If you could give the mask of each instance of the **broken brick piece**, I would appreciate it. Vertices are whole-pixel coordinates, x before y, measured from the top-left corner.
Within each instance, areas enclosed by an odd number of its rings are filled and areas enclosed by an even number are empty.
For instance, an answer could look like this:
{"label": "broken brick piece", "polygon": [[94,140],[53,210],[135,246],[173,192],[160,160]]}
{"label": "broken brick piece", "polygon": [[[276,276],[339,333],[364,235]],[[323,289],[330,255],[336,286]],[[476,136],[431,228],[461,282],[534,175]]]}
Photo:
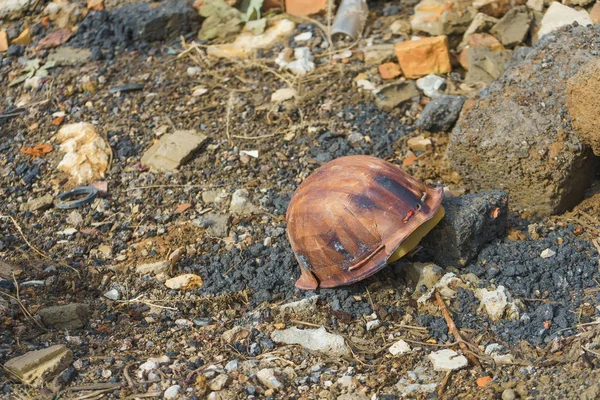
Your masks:
{"label": "broken brick piece", "polygon": [[451,68],[447,36],[442,35],[437,37],[424,38],[417,40],[413,40],[396,43],[395,47],[396,55],[402,71],[407,78],[416,78],[430,74],[444,74],[450,72]]}
{"label": "broken brick piece", "polygon": [[401,71],[399,66],[397,63],[389,62],[387,63],[381,64],[378,69],[382,79],[386,80],[393,79],[401,75]]}
{"label": "broken brick piece", "polygon": [[285,0],[286,13],[295,16],[307,16],[319,13],[327,8],[327,0]]}

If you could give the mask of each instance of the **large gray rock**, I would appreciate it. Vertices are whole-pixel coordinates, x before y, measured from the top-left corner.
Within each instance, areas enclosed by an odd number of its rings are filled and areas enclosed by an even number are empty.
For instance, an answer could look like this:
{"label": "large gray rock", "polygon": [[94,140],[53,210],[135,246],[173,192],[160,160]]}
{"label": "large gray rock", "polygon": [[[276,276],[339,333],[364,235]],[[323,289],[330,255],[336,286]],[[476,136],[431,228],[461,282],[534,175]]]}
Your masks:
{"label": "large gray rock", "polygon": [[473,194],[452,198],[444,198],[442,205],[445,210],[445,216],[435,228],[423,239],[422,244],[432,256],[435,262],[440,265],[446,267],[450,266],[459,267],[463,266],[476,257],[481,249],[492,240],[504,234],[507,224],[508,202],[508,195],[501,191],[490,191],[479,194]]}
{"label": "large gray rock", "polygon": [[38,311],[38,314],[46,326],[55,328],[56,329],[76,329],[84,327],[87,323],[89,318],[90,312],[89,306],[87,304],[77,303],[70,304],[45,308]]}
{"label": "large gray rock", "polygon": [[538,215],[547,215],[559,213],[576,204],[583,198],[584,192],[593,177],[596,160],[591,151],[583,142],[572,126],[565,103],[567,80],[578,72],[585,63],[597,58],[597,38],[600,34],[600,27],[564,27],[555,35],[548,35],[541,40],[528,52],[517,51],[503,75],[482,92],[474,105],[462,115],[453,132],[448,150],[449,163],[475,191],[498,189],[509,192],[512,205]]}

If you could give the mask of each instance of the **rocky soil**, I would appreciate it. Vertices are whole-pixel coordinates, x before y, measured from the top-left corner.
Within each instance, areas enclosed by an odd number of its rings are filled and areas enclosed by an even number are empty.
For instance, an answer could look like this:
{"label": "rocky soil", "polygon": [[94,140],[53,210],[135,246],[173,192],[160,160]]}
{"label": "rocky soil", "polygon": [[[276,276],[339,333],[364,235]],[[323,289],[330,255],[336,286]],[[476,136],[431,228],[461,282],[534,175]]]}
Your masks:
{"label": "rocky soil", "polygon": [[[327,12],[311,17],[270,15],[269,25],[290,30],[285,38],[237,59],[210,55],[232,49],[209,47],[246,37],[230,19],[241,17],[237,8],[209,21],[219,28],[210,32],[206,7],[199,11],[183,0],[157,3],[104,1],[101,11],[95,4],[30,2],[25,10],[0,16],[0,52],[3,32],[12,43],[0,55],[0,196],[0,393],[1,398],[174,398],[201,399],[294,398],[298,399],[497,398],[599,398],[600,206],[591,112],[574,99],[583,82],[592,81],[598,53],[598,27],[564,26],[538,41],[536,33],[552,15],[542,1],[519,6],[497,2],[500,8],[472,2],[371,3],[363,35],[356,43],[326,36]],[[368,279],[351,286],[307,292],[294,288],[300,271],[286,235],[285,213],[292,193],[313,170],[336,157],[363,153],[388,160],[430,185],[444,187],[447,218],[413,252]],[[396,55],[393,47],[417,34],[449,37],[419,59]],[[92,184],[95,197],[74,209],[63,209],[56,197],[72,188]],[[73,26],[68,42],[47,46],[54,32]],[[445,310],[459,330],[460,341],[450,329]],[[31,42],[12,41],[28,28]],[[596,5],[575,11],[593,18]],[[427,11],[442,4],[444,11],[432,17]],[[582,118],[572,125],[569,110]],[[426,77],[412,80],[409,70]]]}

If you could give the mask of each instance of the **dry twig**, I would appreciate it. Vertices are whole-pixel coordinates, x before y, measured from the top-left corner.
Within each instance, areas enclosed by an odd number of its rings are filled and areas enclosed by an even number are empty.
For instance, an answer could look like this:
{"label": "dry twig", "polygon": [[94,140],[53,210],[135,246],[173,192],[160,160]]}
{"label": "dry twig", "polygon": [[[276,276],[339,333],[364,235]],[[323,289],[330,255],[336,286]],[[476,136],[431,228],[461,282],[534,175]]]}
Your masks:
{"label": "dry twig", "polygon": [[471,362],[474,365],[480,368],[482,367],[477,357],[469,350],[467,345],[465,341],[460,334],[452,318],[448,309],[441,296],[437,290],[435,290],[434,294],[440,308],[450,331],[457,341],[459,346],[465,355]]}

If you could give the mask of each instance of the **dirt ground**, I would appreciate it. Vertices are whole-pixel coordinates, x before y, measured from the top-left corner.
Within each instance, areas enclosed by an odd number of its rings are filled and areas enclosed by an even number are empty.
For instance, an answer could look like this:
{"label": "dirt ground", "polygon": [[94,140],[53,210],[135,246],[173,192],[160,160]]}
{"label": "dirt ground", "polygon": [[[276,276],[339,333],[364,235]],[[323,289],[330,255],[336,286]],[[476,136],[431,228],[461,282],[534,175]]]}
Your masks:
{"label": "dirt ground", "polygon": [[[529,399],[599,398],[599,326],[596,321],[599,297],[598,244],[600,198],[595,184],[584,203],[564,215],[538,220],[511,209],[506,235],[490,244],[465,269],[445,271],[475,275],[481,287],[502,283],[524,302],[525,320],[493,322],[480,312],[472,290],[463,290],[448,306],[480,365],[448,373],[433,370],[427,355],[442,348],[458,348],[438,310],[426,315],[416,302],[417,289],[403,271],[404,263],[430,260],[425,249],[360,283],[347,287],[306,293],[293,287],[300,273],[285,233],[285,213],[292,191],[319,165],[346,154],[372,154],[401,166],[409,150],[406,139],[420,135],[432,138],[433,147],[404,168],[416,178],[460,192],[469,192],[444,158],[449,133],[425,134],[413,126],[424,104],[410,102],[386,113],[378,108],[368,92],[356,88],[359,73],[378,81],[377,69],[353,57],[347,62],[322,62],[314,73],[299,78],[277,70],[272,61],[283,45],[266,51],[250,61],[215,60],[201,57],[202,45],[185,51],[179,40],[114,53],[114,58],[53,69],[50,83],[35,90],[3,84],[22,68],[16,59],[4,59],[0,72],[5,77],[0,88],[0,258],[17,268],[13,279],[0,280],[4,303],[0,303],[0,363],[33,350],[64,343],[75,357],[54,394],[52,386],[40,389],[17,383],[0,370],[0,398],[161,398],[168,387],[181,385],[180,398],[244,399],[249,398],[340,398],[344,394],[380,399],[402,398]],[[65,174],[55,169],[63,155],[52,138],[62,125],[84,121],[92,123],[112,147],[112,160],[106,176],[108,194],[76,210],[21,211],[21,204],[47,194],[55,196],[69,188]],[[206,135],[209,140],[174,173],[151,173],[139,163],[144,152],[163,134],[193,129]],[[270,337],[274,330],[292,327],[319,328],[341,335],[353,350],[346,358],[311,353],[298,346],[275,344]],[[84,328],[73,330],[46,329],[35,314],[39,309],[72,303],[87,303],[92,311]],[[162,280],[134,272],[137,265],[166,260],[176,250],[182,255],[170,265],[169,277],[193,272],[202,278],[203,286],[189,291],[169,290]],[[238,189],[246,189],[258,211],[241,217],[228,212],[230,198]],[[282,313],[278,306],[318,294],[319,300],[308,312]],[[383,3],[375,3],[368,25],[372,36],[387,26]],[[214,213],[228,214],[226,234],[211,234],[203,218]],[[275,368],[284,387],[269,390],[257,377],[258,369]],[[484,351],[489,344],[500,344],[514,358],[500,366]],[[563,257],[539,265],[536,254],[559,243]],[[277,103],[270,101],[272,92],[290,86],[299,92],[295,99]],[[392,356],[387,348],[401,338],[413,347],[410,354]],[[39,158],[19,150],[47,142],[55,149]],[[152,357],[162,360],[152,375],[138,375],[139,367]],[[411,392],[404,386],[437,383],[432,393]],[[111,87],[142,83],[142,90],[111,92]],[[530,277],[494,271],[525,267]],[[225,387],[215,391],[212,378],[227,375]],[[244,328],[228,341],[222,335],[237,326]],[[296,34],[317,28],[309,23],[297,25]],[[376,318],[382,325],[367,331],[367,323]],[[490,376],[491,383],[480,388],[477,379]],[[119,293],[116,301],[103,296],[112,289]],[[199,86],[208,90],[201,96],[191,96]],[[63,111],[66,117],[57,124],[55,113]],[[356,132],[363,136],[358,142],[348,140]],[[257,159],[241,152],[258,150]],[[189,203],[190,208],[178,213],[178,206]],[[225,368],[234,359],[240,367]],[[538,227],[534,234],[528,227],[534,222]]]}

